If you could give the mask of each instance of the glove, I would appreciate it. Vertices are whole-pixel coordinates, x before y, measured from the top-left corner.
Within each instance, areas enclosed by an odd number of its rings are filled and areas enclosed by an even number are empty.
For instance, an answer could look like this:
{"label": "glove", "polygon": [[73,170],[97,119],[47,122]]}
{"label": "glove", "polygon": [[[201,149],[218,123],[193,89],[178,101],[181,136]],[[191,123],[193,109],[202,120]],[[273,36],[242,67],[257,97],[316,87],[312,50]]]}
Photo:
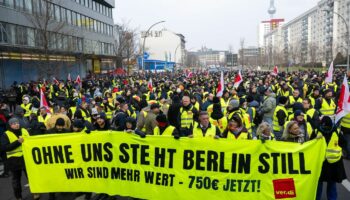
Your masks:
{"label": "glove", "polygon": [[178,139],[176,140],[180,139],[180,136],[179,135],[174,135],[174,139]]}
{"label": "glove", "polygon": [[84,133],[90,134],[91,132],[92,131],[88,129],[84,131],[86,132]]}

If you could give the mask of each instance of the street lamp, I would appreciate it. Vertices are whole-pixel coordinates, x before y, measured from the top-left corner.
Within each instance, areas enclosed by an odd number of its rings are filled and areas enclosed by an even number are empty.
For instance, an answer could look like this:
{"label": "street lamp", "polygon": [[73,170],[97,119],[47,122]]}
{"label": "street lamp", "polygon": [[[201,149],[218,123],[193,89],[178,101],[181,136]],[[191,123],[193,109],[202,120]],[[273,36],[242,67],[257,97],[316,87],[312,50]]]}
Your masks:
{"label": "street lamp", "polygon": [[166,21],[160,21],[156,23],[155,23],[149,27],[145,34],[143,42],[142,53],[142,69],[144,72],[144,66],[145,68],[144,64],[145,66],[144,59],[144,52],[146,39],[148,36],[150,30],[155,26],[161,23],[163,23]]}
{"label": "street lamp", "polygon": [[[350,36],[349,27],[347,22],[344,17],[340,14],[334,11],[332,12],[337,15],[337,16],[341,18],[346,27],[347,45],[347,74],[349,71],[349,50],[350,40]],[[328,13],[331,11],[329,10],[321,10]]]}

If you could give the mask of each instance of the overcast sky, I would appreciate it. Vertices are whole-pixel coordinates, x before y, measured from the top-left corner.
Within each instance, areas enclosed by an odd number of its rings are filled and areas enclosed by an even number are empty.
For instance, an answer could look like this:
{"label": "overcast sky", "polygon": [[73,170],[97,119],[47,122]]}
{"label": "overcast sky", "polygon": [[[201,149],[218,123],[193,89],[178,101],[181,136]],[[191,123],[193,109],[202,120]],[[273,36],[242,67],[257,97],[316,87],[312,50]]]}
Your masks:
{"label": "overcast sky", "polygon": [[[218,50],[227,50],[231,43],[235,52],[238,50],[240,38],[245,38],[246,46],[257,46],[258,31],[257,28],[260,21],[269,19],[269,15],[267,11],[271,0],[116,0],[114,12],[114,21],[117,23],[130,22],[130,26],[139,30],[144,30],[154,23],[163,20],[167,21],[163,24],[157,26],[152,30],[159,30],[164,27],[175,32],[183,34],[186,38],[186,48],[189,50],[198,50],[201,46],[205,46]],[[275,6],[277,10],[274,18],[283,18],[289,21],[311,8],[317,5],[318,0],[275,0]]]}

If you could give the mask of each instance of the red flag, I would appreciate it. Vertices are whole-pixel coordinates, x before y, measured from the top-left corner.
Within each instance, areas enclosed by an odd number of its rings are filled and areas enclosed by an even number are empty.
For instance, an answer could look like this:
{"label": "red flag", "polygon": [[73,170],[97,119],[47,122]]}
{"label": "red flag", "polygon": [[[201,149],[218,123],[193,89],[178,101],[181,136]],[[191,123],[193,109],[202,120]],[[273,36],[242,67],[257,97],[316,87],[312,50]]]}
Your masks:
{"label": "red flag", "polygon": [[221,74],[220,81],[217,88],[217,95],[215,96],[219,97],[222,97],[224,89],[224,78],[223,71],[221,71]]}
{"label": "red flag", "polygon": [[69,72],[67,80],[70,82],[72,81],[71,78],[71,76]]}
{"label": "red flag", "polygon": [[325,83],[332,83],[333,73],[333,60],[326,75]]}
{"label": "red flag", "polygon": [[78,75],[75,82],[79,84],[80,88],[81,86],[81,82],[82,84],[80,77],[80,75]]}
{"label": "red flag", "polygon": [[46,98],[42,89],[40,89],[40,108],[43,107],[45,107],[47,112],[50,113],[50,109],[46,100]]}
{"label": "red flag", "polygon": [[58,86],[59,82],[54,76],[53,79],[54,84],[57,84]]}
{"label": "red flag", "polygon": [[192,78],[193,77],[193,73],[191,71],[187,74],[187,78]]}
{"label": "red flag", "polygon": [[350,99],[348,82],[345,74],[344,79],[341,88],[340,96],[338,102],[338,107],[336,112],[335,123],[336,123],[343,117],[349,113],[350,113]]}
{"label": "red flag", "polygon": [[238,88],[241,83],[243,82],[243,78],[241,74],[241,71],[239,70],[238,74],[236,74],[234,81],[234,87],[237,88]]}
{"label": "red flag", "polygon": [[277,76],[279,72],[278,70],[278,66],[276,65],[274,68],[272,73],[271,74],[275,76]]}
{"label": "red flag", "polygon": [[153,91],[153,87],[152,80],[150,77],[148,84],[148,89],[151,91]]}

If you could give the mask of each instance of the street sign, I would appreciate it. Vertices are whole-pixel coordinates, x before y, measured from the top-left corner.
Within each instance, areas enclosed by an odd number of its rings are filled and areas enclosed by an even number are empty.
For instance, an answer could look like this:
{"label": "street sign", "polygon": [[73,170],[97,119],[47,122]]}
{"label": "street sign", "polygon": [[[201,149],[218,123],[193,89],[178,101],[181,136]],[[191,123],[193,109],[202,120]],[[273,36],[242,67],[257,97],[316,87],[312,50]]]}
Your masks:
{"label": "street sign", "polygon": [[150,53],[144,52],[144,59],[148,59],[150,55],[148,54]]}

